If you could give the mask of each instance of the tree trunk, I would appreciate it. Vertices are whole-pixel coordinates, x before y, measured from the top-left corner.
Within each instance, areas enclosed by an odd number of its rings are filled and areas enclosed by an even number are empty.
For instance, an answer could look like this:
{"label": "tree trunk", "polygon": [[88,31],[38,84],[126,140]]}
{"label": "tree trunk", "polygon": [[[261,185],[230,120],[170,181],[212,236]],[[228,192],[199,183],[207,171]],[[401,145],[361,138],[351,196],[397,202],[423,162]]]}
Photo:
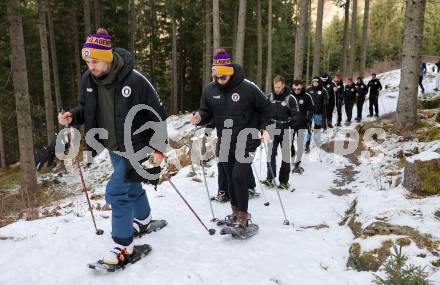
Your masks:
{"label": "tree trunk", "polygon": [[370,0],[365,0],[364,14],[363,23],[363,37],[361,50],[360,71],[360,76],[363,77],[364,75],[364,71],[366,67],[366,63],[368,44],[368,30],[369,16],[369,12]]}
{"label": "tree trunk", "polygon": [[313,64],[312,73],[313,75],[317,75],[319,73],[320,69],[321,43],[322,41],[322,32],[323,18],[324,4],[324,0],[318,0],[317,14],[317,18],[315,35],[315,39],[313,57]]}
{"label": "tree trunk", "polygon": [[136,18],[135,1],[133,0],[129,0],[128,3],[128,20],[129,38],[130,40],[129,45],[129,49],[133,57],[133,60],[135,60],[135,47],[136,27]]}
{"label": "tree trunk", "polygon": [[421,47],[423,38],[424,18],[426,0],[421,0],[417,1],[411,0],[406,0],[405,25],[403,36],[401,74],[396,114],[396,121],[395,126],[397,129],[414,127],[417,122],[417,106],[418,84],[418,78],[420,59]]}
{"label": "tree trunk", "polygon": [[211,7],[211,0],[205,0],[206,7],[205,8],[205,45],[204,68],[204,75],[203,86],[207,86],[212,80],[211,64],[212,52],[212,31],[213,27],[211,19],[211,14],[212,10]]}
{"label": "tree trunk", "polygon": [[238,21],[237,32],[236,37],[235,58],[235,62],[242,66],[243,66],[244,50],[245,37],[246,19],[246,0],[240,0],[239,6]]}
{"label": "tree trunk", "polygon": [[55,133],[54,118],[54,114],[52,98],[51,89],[51,80],[50,71],[49,54],[47,36],[46,16],[47,12],[47,0],[38,0],[38,16],[39,14],[38,23],[39,35],[40,39],[42,72],[43,82],[44,100],[45,106],[46,130],[46,138],[48,145],[52,140]]}
{"label": "tree trunk", "polygon": [[84,19],[85,35],[86,37],[92,33],[91,22],[90,5],[90,1],[92,0],[83,0],[84,15]]}
{"label": "tree trunk", "polygon": [[79,47],[80,47],[79,35],[78,24],[78,8],[74,6],[72,18],[73,37],[74,55],[72,58],[73,62],[74,60],[75,72],[75,79],[77,90],[76,92],[77,96],[77,100],[79,103],[80,97],[80,90],[81,68],[81,56]]}
{"label": "tree trunk", "polygon": [[213,0],[213,50],[214,54],[215,52],[218,48],[220,48],[221,41],[220,40],[220,17],[219,4],[219,0]]}
{"label": "tree trunk", "polygon": [[263,44],[262,23],[262,17],[261,4],[261,0],[257,0],[257,4],[256,2],[257,8],[257,68],[256,83],[261,89],[262,87],[262,80],[263,58]]}
{"label": "tree trunk", "polygon": [[50,3],[48,6],[48,16],[49,32],[50,46],[51,50],[52,66],[55,91],[56,110],[59,111],[62,107],[62,102],[60,88],[59,76],[58,67],[58,62],[56,50],[55,35],[53,21]]}
{"label": "tree trunk", "polygon": [[156,22],[156,13],[155,4],[153,0],[151,3],[150,9],[151,15],[150,13],[151,19],[150,25],[151,31],[149,42],[150,44],[150,75],[153,80],[155,80],[155,48],[156,28],[155,26]]}
{"label": "tree trunk", "polygon": [[272,86],[272,0],[268,0],[268,31],[267,36],[268,34],[267,43],[267,58],[266,73],[265,88],[265,92],[266,94],[270,92],[271,92]]}
{"label": "tree trunk", "polygon": [[95,30],[101,27],[102,23],[101,22],[101,1],[99,0],[94,0],[93,3],[94,8],[95,24]]}
{"label": "tree trunk", "polygon": [[9,0],[7,10],[9,26],[9,33],[11,49],[11,67],[13,78],[13,82],[15,97],[17,123],[18,139],[20,154],[21,190],[25,193],[36,193],[38,187],[36,177],[36,173],[34,157],[32,130],[32,125],[30,113],[30,105],[28,83],[24,42],[22,20],[20,9],[20,0]]}
{"label": "tree trunk", "polygon": [[345,12],[344,15],[344,24],[343,41],[343,45],[342,50],[340,56],[340,65],[339,63],[340,69],[340,73],[342,78],[345,78],[347,60],[348,42],[348,34],[349,20],[349,16],[350,0],[346,0],[346,3],[344,7]]}
{"label": "tree trunk", "polygon": [[310,0],[299,0],[299,23],[296,34],[295,39],[295,54],[294,75],[294,79],[302,80],[303,78],[304,51],[305,50],[306,38],[307,27],[309,3]]}
{"label": "tree trunk", "polygon": [[5,153],[4,140],[2,126],[1,119],[0,121],[0,168],[6,168],[6,160]]}
{"label": "tree trunk", "polygon": [[176,20],[175,16],[173,16],[172,23],[172,112],[177,115],[178,109],[178,95],[177,64],[177,33]]}
{"label": "tree trunk", "polygon": [[305,81],[306,83],[309,82],[310,78],[309,79],[310,73],[310,62],[311,42],[311,32],[312,34],[311,27],[311,1],[309,1],[308,13],[309,17],[308,18],[307,28],[306,39],[307,43],[306,62],[306,77]]}
{"label": "tree trunk", "polygon": [[357,29],[357,0],[352,0],[352,7],[351,32],[351,36],[349,54],[349,62],[347,70],[347,74],[348,76],[353,77],[355,56],[357,45],[356,37]]}

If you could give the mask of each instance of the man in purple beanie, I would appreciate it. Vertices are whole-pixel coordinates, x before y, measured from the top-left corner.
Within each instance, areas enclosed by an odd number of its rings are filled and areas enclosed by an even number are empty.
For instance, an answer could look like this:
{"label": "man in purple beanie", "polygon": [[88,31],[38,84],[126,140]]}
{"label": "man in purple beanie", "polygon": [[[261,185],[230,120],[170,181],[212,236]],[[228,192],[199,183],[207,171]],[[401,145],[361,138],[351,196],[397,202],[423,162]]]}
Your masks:
{"label": "man in purple beanie", "polygon": [[214,80],[205,88],[201,99],[199,111],[194,114],[191,120],[192,124],[201,125],[211,122],[217,130],[218,140],[217,147],[219,155],[220,166],[226,176],[228,191],[232,210],[232,214],[228,216],[225,227],[220,233],[231,233],[234,237],[246,238],[257,233],[258,225],[249,222],[248,205],[249,194],[247,184],[247,179],[243,179],[251,167],[252,155],[260,144],[260,139],[266,141],[269,137],[266,130],[271,114],[271,107],[269,101],[255,84],[245,78],[241,66],[231,62],[231,56],[223,49],[218,49],[213,59],[212,74]]}
{"label": "man in purple beanie", "polygon": [[[139,152],[146,146],[150,147],[154,166],[148,172],[158,177],[163,154],[166,150],[166,141],[167,137],[165,120],[166,115],[158,94],[149,79],[133,68],[134,64],[132,55],[126,50],[119,48],[112,48],[112,38],[105,29],[100,28],[96,33],[88,36],[82,50],[82,58],[86,62],[88,69],[83,75],[81,81],[81,96],[79,105],[68,112],[58,114],[58,120],[61,125],[78,125],[85,124],[85,132],[97,128],[104,128],[108,134],[106,140],[96,136],[97,141],[108,150],[114,171],[106,187],[105,199],[112,206],[112,236],[114,243],[109,252],[99,261],[114,268],[120,268],[131,262],[136,253],[137,248],[133,244],[133,237],[138,237],[166,226],[166,220],[152,220],[150,207],[146,193],[142,186],[141,182],[148,182],[157,184],[158,179],[147,179],[136,170],[131,158],[121,155],[130,151]],[[135,114],[130,129],[126,129],[124,124],[131,109],[142,104],[149,107]],[[156,122],[161,126],[161,130],[135,132],[148,122]],[[94,156],[98,152],[87,144],[87,149],[91,151]],[[127,135],[131,140],[131,147],[124,143]],[[157,141],[153,141],[154,135],[160,135]]]}

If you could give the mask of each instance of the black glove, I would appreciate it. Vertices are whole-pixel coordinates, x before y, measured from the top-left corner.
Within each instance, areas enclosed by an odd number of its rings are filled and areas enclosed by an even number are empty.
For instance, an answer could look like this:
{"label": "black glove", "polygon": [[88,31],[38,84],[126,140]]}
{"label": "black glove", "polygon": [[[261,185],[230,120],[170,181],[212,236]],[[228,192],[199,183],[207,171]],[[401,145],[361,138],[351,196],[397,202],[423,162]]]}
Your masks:
{"label": "black glove", "polygon": [[52,167],[55,166],[54,160],[55,158],[55,141],[50,144],[45,146],[41,149],[35,154],[35,164],[38,171],[43,167],[46,162],[48,167]]}

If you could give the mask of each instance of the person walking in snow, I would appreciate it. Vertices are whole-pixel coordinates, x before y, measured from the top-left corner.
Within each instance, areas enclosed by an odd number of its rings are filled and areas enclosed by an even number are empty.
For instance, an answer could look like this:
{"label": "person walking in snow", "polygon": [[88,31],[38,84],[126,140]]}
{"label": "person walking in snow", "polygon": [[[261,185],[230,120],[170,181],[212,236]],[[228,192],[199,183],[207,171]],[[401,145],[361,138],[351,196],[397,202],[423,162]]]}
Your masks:
{"label": "person walking in snow", "polygon": [[[326,124],[326,120],[322,120],[325,113],[326,115],[326,110],[329,100],[328,94],[326,90],[323,86],[319,76],[315,76],[312,80],[312,86],[306,89],[306,93],[310,94],[312,98],[313,102],[314,111],[313,112],[313,116],[314,126],[313,135],[315,143],[318,147],[321,147],[321,130],[324,126],[324,131],[327,127]],[[309,134],[306,145],[306,152],[310,152],[310,143],[311,137]],[[311,120],[310,122],[309,122],[311,127]]]}
{"label": "person walking in snow", "polygon": [[[249,224],[248,202],[249,196],[247,179],[243,179],[243,174],[248,173],[252,162],[252,155],[260,144],[261,140],[268,141],[269,135],[266,130],[270,117],[270,103],[261,90],[252,82],[246,79],[240,65],[231,62],[231,56],[223,49],[218,49],[213,58],[212,73],[213,81],[206,86],[201,97],[199,110],[192,115],[191,122],[196,125],[202,125],[212,121],[217,131],[218,136],[219,160],[226,177],[232,212],[230,216],[230,221],[234,231],[239,235],[246,234],[250,228],[255,232],[259,228]],[[240,136],[242,130],[248,128],[255,131],[252,137],[248,132],[246,136]],[[255,138],[257,131],[261,138]],[[244,148],[244,156],[240,153]]]}
{"label": "person walking in snow", "polygon": [[376,78],[376,73],[372,73],[371,77],[373,78],[368,82],[367,86],[369,90],[369,115],[366,117],[372,117],[373,115],[373,110],[375,115],[377,118],[379,115],[378,99],[380,94],[379,94],[382,89],[382,87],[381,83],[377,77]]}
{"label": "person walking in snow", "polygon": [[269,144],[269,150],[271,150],[270,159],[267,164],[267,177],[263,184],[271,188],[275,186],[275,176],[277,175],[276,162],[276,158],[279,146],[281,146],[282,157],[281,166],[279,170],[279,184],[277,187],[282,190],[288,190],[289,186],[290,162],[290,146],[285,148],[286,142],[283,143],[284,139],[290,140],[290,127],[296,115],[299,111],[298,103],[295,97],[291,93],[290,89],[286,85],[285,80],[282,76],[278,75],[273,78],[273,89],[268,98],[271,104],[271,123],[274,124],[278,133],[274,135],[273,142]]}
{"label": "person walking in snow", "polygon": [[292,148],[291,153],[292,157],[295,156],[295,161],[293,171],[291,172],[300,174],[304,172],[304,169],[300,166],[304,150],[304,142],[305,136],[308,132],[309,128],[309,123],[312,119],[314,107],[313,104],[313,100],[310,94],[306,93],[303,84],[301,80],[294,80],[292,84],[293,95],[296,99],[299,107],[299,111],[293,122],[292,120],[292,127],[294,130],[294,134],[293,139],[296,135],[297,141],[297,147],[295,151],[293,140],[292,143]]}
{"label": "person walking in snow", "polygon": [[357,95],[358,97],[358,92],[356,87],[353,82],[353,78],[347,78],[347,83],[344,88],[344,98],[346,117],[347,115],[346,125],[350,125],[351,123],[353,107],[356,101]]}
{"label": "person walking in snow", "polygon": [[419,66],[419,85],[421,89],[423,95],[425,93],[425,89],[422,82],[423,82],[424,76],[426,75],[427,71],[426,63],[423,60]]}
{"label": "person walking in snow", "polygon": [[[133,57],[127,50],[120,48],[112,48],[112,38],[105,29],[101,28],[94,34],[89,35],[82,49],[82,57],[89,69],[82,75],[80,104],[69,111],[58,114],[58,120],[61,125],[73,125],[78,126],[84,124],[86,132],[95,128],[102,128],[106,130],[109,138],[97,140],[109,151],[110,158],[114,171],[106,186],[105,199],[112,208],[111,231],[114,244],[101,261],[107,265],[122,266],[128,263],[135,254],[136,247],[134,247],[133,238],[165,226],[167,221],[162,220],[158,221],[152,220],[150,207],[146,193],[142,186],[141,182],[158,180],[149,180],[144,178],[135,170],[131,160],[125,158],[115,151],[124,152],[128,147],[124,142],[124,134],[130,136],[134,151],[138,151],[147,146],[155,150],[152,154],[154,167],[150,169],[149,173],[159,175],[160,171],[160,165],[166,149],[166,124],[159,124],[160,129],[152,132],[145,131],[140,133],[133,133],[147,122],[165,123],[166,115],[159,97],[153,85],[148,78],[133,68]],[[131,129],[125,129],[124,122],[130,110],[138,104],[145,104],[155,112],[143,110],[135,115]],[[153,141],[153,135],[159,135],[158,144]],[[88,145],[94,156],[98,153]]]}
{"label": "person walking in snow", "polygon": [[327,122],[328,129],[329,128],[333,128],[332,117],[333,119],[333,112],[335,108],[336,102],[335,94],[337,90],[337,88],[336,84],[329,75],[329,74],[325,72],[323,73],[322,73],[320,78],[323,84],[323,86],[326,90],[328,94],[329,99],[329,103],[326,107],[326,113],[324,117],[324,118]]}
{"label": "person walking in snow", "polygon": [[335,97],[335,101],[337,112],[337,126],[339,127],[341,126],[342,118],[342,107],[344,104],[344,100],[343,96],[344,92],[344,86],[343,81],[340,74],[338,72],[335,76],[334,81],[336,86]]}
{"label": "person walking in snow", "polygon": [[[226,175],[223,170],[219,162],[218,165],[218,191],[217,196],[213,199],[221,203],[224,203],[229,201],[230,199],[229,194],[227,190],[228,189]],[[252,167],[248,171],[247,178],[247,182],[249,194],[249,198],[254,198],[259,196],[259,193],[256,192],[256,184],[254,175],[252,171]]]}
{"label": "person walking in snow", "polygon": [[364,84],[362,77],[358,77],[355,85],[356,85],[357,90],[356,103],[357,116],[356,120],[357,122],[361,122],[362,118],[362,113],[363,107],[365,100],[366,94],[368,93],[368,89],[367,85]]}
{"label": "person walking in snow", "polygon": [[437,71],[436,78],[435,88],[434,91],[439,91],[440,89],[440,57],[437,63],[435,63],[435,67]]}

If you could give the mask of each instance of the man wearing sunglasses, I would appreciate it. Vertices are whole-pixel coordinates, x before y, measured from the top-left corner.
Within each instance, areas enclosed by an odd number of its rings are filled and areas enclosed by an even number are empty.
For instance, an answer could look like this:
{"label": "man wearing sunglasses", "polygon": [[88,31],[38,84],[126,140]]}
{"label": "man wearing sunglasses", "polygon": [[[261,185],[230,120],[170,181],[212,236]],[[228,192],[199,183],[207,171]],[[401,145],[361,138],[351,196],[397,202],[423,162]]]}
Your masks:
{"label": "man wearing sunglasses", "polygon": [[313,101],[311,95],[305,92],[302,81],[298,80],[293,80],[292,87],[293,95],[297,100],[299,108],[299,111],[292,125],[294,132],[294,138],[296,134],[297,140],[297,151],[295,152],[293,141],[292,142],[292,146],[291,155],[294,156],[296,155],[294,168],[291,172],[301,174],[305,171],[300,165],[304,149],[304,138],[309,129],[309,121],[311,121],[313,114]]}
{"label": "man wearing sunglasses", "polygon": [[271,111],[270,103],[259,88],[252,82],[246,79],[240,65],[231,62],[231,56],[223,49],[218,49],[213,58],[212,74],[214,80],[205,88],[201,98],[199,111],[194,113],[191,122],[196,125],[202,125],[212,121],[213,125],[217,129],[218,141],[217,145],[220,164],[226,176],[232,211],[229,224],[233,226],[227,230],[232,230],[238,235],[248,235],[251,228],[254,235],[259,228],[254,224],[249,224],[248,203],[249,195],[247,181],[243,176],[247,174],[251,165],[251,155],[260,144],[261,140],[267,142],[269,138],[266,128],[269,122]]}

